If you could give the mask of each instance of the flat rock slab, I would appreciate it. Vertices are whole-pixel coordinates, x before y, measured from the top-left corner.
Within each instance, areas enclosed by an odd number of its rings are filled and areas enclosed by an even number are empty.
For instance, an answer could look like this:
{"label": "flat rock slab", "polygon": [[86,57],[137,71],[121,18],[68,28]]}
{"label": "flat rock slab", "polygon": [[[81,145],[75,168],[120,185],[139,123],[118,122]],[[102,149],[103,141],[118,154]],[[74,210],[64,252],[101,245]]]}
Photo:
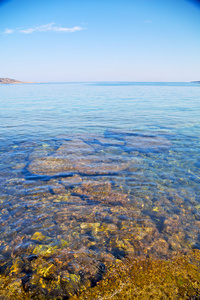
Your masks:
{"label": "flat rock slab", "polygon": [[99,175],[110,174],[119,172],[128,168],[128,163],[117,162],[113,160],[102,157],[103,158],[99,158],[96,156],[93,156],[89,157],[85,157],[87,158],[81,160],[77,160],[75,164],[76,164],[76,168],[78,173],[80,173],[88,175]]}
{"label": "flat rock slab", "polygon": [[126,143],[126,147],[128,147],[134,150],[142,151],[143,150],[157,150],[166,149],[170,147],[171,146],[171,142],[167,139],[163,137],[159,137],[143,136],[127,136],[129,137],[125,137],[124,139]]}
{"label": "flat rock slab", "polygon": [[39,158],[34,160],[30,163],[28,167],[28,171],[33,174],[52,176],[60,174],[70,174],[79,173],[89,175],[95,175],[99,174],[101,175],[106,174],[110,174],[118,172],[124,170],[128,167],[128,163],[118,163],[114,161],[102,158],[100,159],[95,156],[88,156],[84,157],[76,156],[70,156],[69,154],[68,158],[59,158],[51,156],[43,158]]}
{"label": "flat rock slab", "polygon": [[106,146],[115,146],[122,145],[122,146],[124,145],[124,141],[122,141],[118,139],[110,138],[97,137],[93,140],[100,144]]}
{"label": "flat rock slab", "polygon": [[[112,131],[105,132],[105,137],[94,135],[91,140],[83,141],[79,136],[75,137],[71,140],[64,140],[57,149],[49,147],[40,147],[35,151],[29,155],[30,162],[27,169],[32,175],[51,176],[55,176],[63,174],[70,175],[76,174],[95,175],[102,175],[118,173],[129,168],[131,162],[120,155],[124,152],[129,153],[132,151],[148,152],[150,151],[155,152],[167,149],[171,146],[171,142],[163,136],[143,135],[134,132]],[[117,155],[109,155],[109,146],[111,145],[117,147]]]}
{"label": "flat rock slab", "polygon": [[79,139],[75,139],[70,141],[65,142],[58,148],[56,152],[56,156],[65,157],[69,155],[92,155],[94,152],[94,148],[86,143]]}
{"label": "flat rock slab", "polygon": [[34,160],[30,163],[27,170],[33,174],[44,175],[54,176],[53,175],[61,173],[71,173],[75,172],[76,169],[70,161],[70,160],[53,157],[49,156],[50,157],[39,158]]}
{"label": "flat rock slab", "polygon": [[126,148],[130,150],[145,151],[153,151],[165,149],[168,149],[172,144],[167,138],[159,135],[159,136],[154,135],[149,133],[145,134],[136,133],[129,131],[125,131],[109,130],[111,131],[106,131],[105,135],[107,139],[114,138],[120,140],[121,142],[124,141],[125,145]]}

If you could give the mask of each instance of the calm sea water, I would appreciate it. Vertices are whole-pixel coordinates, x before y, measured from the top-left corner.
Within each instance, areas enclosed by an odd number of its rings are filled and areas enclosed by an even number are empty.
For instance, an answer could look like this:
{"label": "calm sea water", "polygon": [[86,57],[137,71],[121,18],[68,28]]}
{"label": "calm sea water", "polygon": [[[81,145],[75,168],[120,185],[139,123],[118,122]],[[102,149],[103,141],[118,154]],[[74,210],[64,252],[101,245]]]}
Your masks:
{"label": "calm sea water", "polygon": [[[165,258],[178,251],[193,249],[200,249],[200,85],[193,83],[84,83],[0,85],[0,218],[1,230],[0,261],[2,272],[8,275],[13,269],[17,258],[37,261],[38,257],[58,257],[67,263],[66,268],[70,274],[78,274],[91,264],[106,267],[117,258],[122,258],[129,254],[140,255],[149,254]],[[23,265],[15,270],[16,274],[28,273]],[[37,263],[32,267],[37,274]],[[92,274],[92,269],[87,272]]]}

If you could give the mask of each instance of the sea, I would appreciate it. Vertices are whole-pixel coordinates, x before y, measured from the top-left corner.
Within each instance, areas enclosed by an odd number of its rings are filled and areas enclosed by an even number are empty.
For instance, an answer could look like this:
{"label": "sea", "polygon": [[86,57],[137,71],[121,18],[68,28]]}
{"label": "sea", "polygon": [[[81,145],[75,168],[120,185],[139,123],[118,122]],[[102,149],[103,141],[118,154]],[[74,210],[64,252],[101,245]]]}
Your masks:
{"label": "sea", "polygon": [[1,84],[0,90],[0,273],[9,288],[15,281],[15,293],[22,287],[24,292],[30,292],[32,286],[40,286],[40,292],[46,294],[58,278],[68,278],[68,282],[78,283],[88,286],[88,280],[93,287],[102,279],[110,265],[129,256],[136,257],[153,257],[166,260],[179,253],[185,253],[193,249],[200,250],[200,83],[164,82],[84,82],[77,83]]}

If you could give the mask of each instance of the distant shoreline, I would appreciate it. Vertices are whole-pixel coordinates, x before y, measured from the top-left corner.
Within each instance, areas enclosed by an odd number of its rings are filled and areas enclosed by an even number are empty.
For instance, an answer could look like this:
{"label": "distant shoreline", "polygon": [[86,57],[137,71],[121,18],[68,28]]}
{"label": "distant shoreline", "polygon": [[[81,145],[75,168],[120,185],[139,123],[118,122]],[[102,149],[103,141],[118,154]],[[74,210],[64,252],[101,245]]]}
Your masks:
{"label": "distant shoreline", "polygon": [[144,83],[164,83],[195,83],[200,84],[200,81],[181,82],[159,81],[152,82],[150,81],[76,81],[78,82],[74,81],[70,82],[71,81],[61,82],[37,82],[21,81],[9,78],[0,78],[0,84],[67,84],[73,84],[71,83],[77,84],[81,83],[94,84],[123,84]]}
{"label": "distant shoreline", "polygon": [[0,78],[0,84],[15,84],[30,83],[34,83],[32,82],[25,82],[13,79],[7,78]]}

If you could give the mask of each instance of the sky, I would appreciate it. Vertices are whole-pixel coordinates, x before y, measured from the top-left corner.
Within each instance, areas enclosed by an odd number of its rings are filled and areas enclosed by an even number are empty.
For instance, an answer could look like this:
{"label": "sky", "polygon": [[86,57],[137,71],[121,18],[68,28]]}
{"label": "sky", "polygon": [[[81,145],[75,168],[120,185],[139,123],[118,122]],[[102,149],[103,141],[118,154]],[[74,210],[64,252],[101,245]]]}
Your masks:
{"label": "sky", "polygon": [[128,81],[153,81],[184,82],[196,80],[200,80],[200,5],[198,1],[180,0],[54,0],[0,0],[0,77],[12,78],[23,81],[44,82]]}

